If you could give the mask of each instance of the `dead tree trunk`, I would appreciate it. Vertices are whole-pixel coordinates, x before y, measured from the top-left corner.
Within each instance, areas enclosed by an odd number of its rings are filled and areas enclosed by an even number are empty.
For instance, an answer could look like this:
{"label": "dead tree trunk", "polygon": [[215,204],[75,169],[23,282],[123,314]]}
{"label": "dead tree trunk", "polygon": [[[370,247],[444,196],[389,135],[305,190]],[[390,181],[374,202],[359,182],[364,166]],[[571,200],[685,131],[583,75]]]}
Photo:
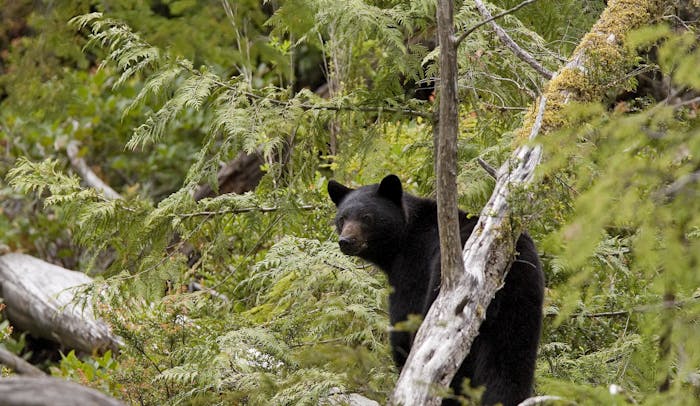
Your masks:
{"label": "dead tree trunk", "polygon": [[83,273],[68,270],[27,255],[14,253],[0,256],[0,295],[7,307],[5,311],[9,320],[20,330],[27,331],[36,336],[58,342],[66,347],[89,353],[95,351],[102,352],[108,349],[118,351],[118,341],[105,323],[95,318],[89,297],[80,302],[76,301],[82,287],[92,283],[92,279]]}
{"label": "dead tree trunk", "polygon": [[[441,402],[432,389],[436,386],[445,387],[449,385],[457,369],[468,353],[489,305],[505,276],[505,271],[513,258],[514,244],[521,231],[518,225],[509,222],[510,207],[509,198],[512,187],[523,187],[530,183],[535,168],[541,157],[541,147],[522,146],[515,151],[512,157],[498,170],[498,181],[489,202],[482,211],[479,222],[465,245],[462,255],[466,272],[451,274],[460,267],[443,268],[443,280],[440,292],[417,333],[411,352],[399,378],[391,399],[392,403],[398,405],[436,405]],[[533,113],[527,117],[521,131],[532,140],[541,130],[549,131],[562,124],[552,114],[557,112],[565,105],[573,101],[598,101],[603,95],[604,88],[589,88],[591,82],[585,80],[575,81],[572,77],[584,77],[589,72],[610,72],[612,66],[623,69],[626,59],[622,39],[627,32],[650,22],[655,18],[663,2],[659,0],[636,1],[632,0],[611,0],[600,19],[575,51],[570,61],[550,83]],[[453,21],[440,17],[450,1],[441,0],[438,4],[438,23],[445,31],[441,36],[441,53],[445,51],[443,37],[451,42],[453,37],[443,25]],[[447,59],[440,58],[441,84],[453,81],[457,78],[444,76],[451,70],[442,65]],[[438,189],[447,185],[438,171]],[[456,171],[456,165],[443,171],[450,176]],[[441,237],[442,256],[448,255],[446,251]],[[608,69],[601,69],[595,64],[604,64]],[[600,55],[605,55],[608,59],[600,62]],[[546,106],[549,116],[545,115]]]}

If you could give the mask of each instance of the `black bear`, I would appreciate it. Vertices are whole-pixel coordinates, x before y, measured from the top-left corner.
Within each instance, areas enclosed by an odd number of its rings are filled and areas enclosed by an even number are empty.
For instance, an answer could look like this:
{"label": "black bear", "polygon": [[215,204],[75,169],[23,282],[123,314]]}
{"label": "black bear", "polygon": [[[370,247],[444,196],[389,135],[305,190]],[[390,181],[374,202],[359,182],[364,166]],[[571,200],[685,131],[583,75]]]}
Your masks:
{"label": "black bear", "polygon": [[[337,207],[335,222],[341,251],[347,255],[357,256],[375,264],[387,274],[392,291],[389,297],[389,312],[391,325],[406,320],[409,314],[425,316],[440,288],[440,256],[436,202],[404,193],[401,182],[395,175],[389,175],[379,183],[352,189],[332,180],[328,183],[328,194]],[[532,239],[526,234],[521,234],[516,245],[517,255],[506,277],[504,287],[498,291],[491,303],[470,352],[459,368],[451,384],[453,391],[459,395],[463,378],[469,378],[472,387],[485,386],[481,402],[485,405],[501,403],[505,406],[516,405],[531,395],[538,342],[541,328],[544,279],[541,265]],[[406,332],[392,331],[390,337],[393,356],[399,370],[403,367],[412,344],[412,335]],[[466,242],[478,220],[460,211],[459,216],[462,245]],[[442,404],[459,404],[453,400],[444,400]]]}

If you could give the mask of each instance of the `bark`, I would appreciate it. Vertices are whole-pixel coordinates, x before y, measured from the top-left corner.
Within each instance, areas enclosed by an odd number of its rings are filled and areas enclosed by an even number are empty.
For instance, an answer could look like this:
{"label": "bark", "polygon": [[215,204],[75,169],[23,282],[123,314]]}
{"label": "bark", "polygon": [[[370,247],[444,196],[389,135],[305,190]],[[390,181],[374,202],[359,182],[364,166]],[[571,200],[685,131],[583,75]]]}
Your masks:
{"label": "bark", "polygon": [[453,0],[439,0],[437,10],[438,37],[440,46],[440,53],[439,120],[438,124],[439,132],[437,168],[437,199],[438,223],[441,251],[442,289],[452,289],[459,279],[459,275],[464,272],[463,264],[460,258],[461,242],[458,217],[457,191],[457,140],[458,126],[457,61],[457,46],[454,35],[453,20]]}
{"label": "bark", "polygon": [[0,295],[7,306],[6,313],[8,318],[16,328],[29,332],[36,336],[55,341],[67,347],[89,353],[96,351],[101,352],[110,349],[116,352],[120,343],[103,321],[95,319],[89,297],[80,302],[77,301],[81,288],[92,283],[92,279],[83,273],[68,270],[27,255],[14,253],[0,256]]}
{"label": "bark", "polygon": [[[441,290],[416,335],[411,351],[392,395],[392,403],[404,405],[436,405],[441,402],[432,389],[449,385],[457,369],[468,353],[490,302],[501,285],[514,254],[514,244],[521,231],[518,224],[510,222],[509,196],[513,187],[524,187],[530,183],[536,166],[540,160],[542,152],[540,146],[525,146],[518,147],[510,159],[499,169],[496,187],[462,253],[466,271],[458,275],[449,275],[456,278],[455,284],[441,284]],[[572,82],[571,77],[597,71],[588,67],[599,62],[589,56],[604,47],[612,50],[604,64],[618,67],[626,65],[626,57],[621,40],[627,32],[650,22],[657,14],[662,4],[661,0],[612,0],[600,19],[581,43],[568,63],[550,83],[546,92],[540,99],[535,113],[527,117],[520,132],[533,140],[541,130],[549,131],[563,125],[564,119],[545,115],[545,108],[558,112],[563,106],[573,101],[602,100],[604,89],[588,89],[586,80]],[[441,60],[441,83],[454,79],[445,77]]]}
{"label": "bark", "polygon": [[72,406],[76,405],[93,406],[123,406],[123,403],[96,390],[71,382],[49,377],[13,377],[0,379],[0,403],[5,406]]}

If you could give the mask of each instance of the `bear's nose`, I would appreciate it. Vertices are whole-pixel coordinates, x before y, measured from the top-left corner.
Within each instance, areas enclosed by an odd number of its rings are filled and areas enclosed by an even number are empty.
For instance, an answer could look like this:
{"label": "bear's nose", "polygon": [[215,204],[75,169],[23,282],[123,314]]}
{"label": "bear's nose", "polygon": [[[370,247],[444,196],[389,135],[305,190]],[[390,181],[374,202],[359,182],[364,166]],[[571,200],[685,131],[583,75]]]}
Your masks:
{"label": "bear's nose", "polygon": [[357,239],[353,237],[340,237],[339,240],[339,244],[340,250],[344,253],[348,255],[352,255],[356,249],[357,245]]}

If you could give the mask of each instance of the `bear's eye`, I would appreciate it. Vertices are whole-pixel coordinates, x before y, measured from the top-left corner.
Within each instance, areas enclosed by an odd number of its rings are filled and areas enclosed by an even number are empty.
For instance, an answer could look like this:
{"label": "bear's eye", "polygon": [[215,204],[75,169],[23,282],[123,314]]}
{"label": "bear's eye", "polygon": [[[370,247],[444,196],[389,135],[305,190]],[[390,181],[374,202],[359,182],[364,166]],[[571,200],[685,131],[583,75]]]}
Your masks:
{"label": "bear's eye", "polygon": [[339,228],[342,228],[343,225],[345,220],[345,216],[339,216],[337,219],[337,224]]}
{"label": "bear's eye", "polygon": [[371,214],[367,213],[361,216],[362,221],[366,223],[370,223],[373,221],[373,217]]}

